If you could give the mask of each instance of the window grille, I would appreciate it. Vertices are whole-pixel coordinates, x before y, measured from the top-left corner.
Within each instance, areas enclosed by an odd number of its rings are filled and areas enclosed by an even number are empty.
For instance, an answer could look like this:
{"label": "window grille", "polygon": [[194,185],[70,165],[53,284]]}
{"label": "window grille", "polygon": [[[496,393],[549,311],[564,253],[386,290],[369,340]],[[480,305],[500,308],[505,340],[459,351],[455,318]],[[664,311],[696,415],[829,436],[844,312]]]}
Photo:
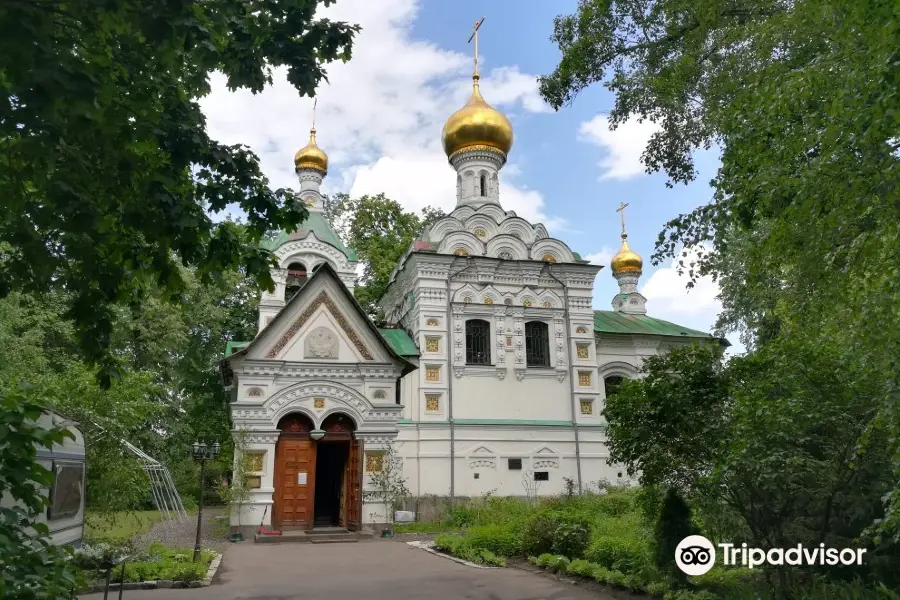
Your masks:
{"label": "window grille", "polygon": [[530,367],[550,367],[549,348],[549,336],[547,324],[542,322],[534,321],[525,323],[526,351],[526,364]]}
{"label": "window grille", "polygon": [[483,320],[474,319],[466,322],[466,363],[472,365],[490,365],[490,327],[488,322]]}

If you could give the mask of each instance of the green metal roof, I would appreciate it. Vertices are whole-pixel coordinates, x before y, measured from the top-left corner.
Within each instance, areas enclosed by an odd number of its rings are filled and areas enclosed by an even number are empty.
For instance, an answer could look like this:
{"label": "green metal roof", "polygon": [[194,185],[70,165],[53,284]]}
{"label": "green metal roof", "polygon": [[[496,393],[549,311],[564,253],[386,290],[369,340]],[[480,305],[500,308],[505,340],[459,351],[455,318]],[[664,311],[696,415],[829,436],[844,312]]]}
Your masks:
{"label": "green metal roof", "polygon": [[229,356],[235,352],[249,346],[250,342],[229,341],[226,345],[225,356]]}
{"label": "green metal roof", "polygon": [[357,261],[357,255],[355,251],[346,247],[341,241],[331,225],[321,212],[314,212],[310,211],[307,219],[299,226],[298,230],[292,233],[282,232],[274,239],[264,240],[261,244],[263,248],[274,251],[289,241],[307,237],[310,232],[314,233],[318,239],[331,245],[338,249],[351,261]]}
{"label": "green metal roof", "polygon": [[[638,334],[706,339],[715,340],[719,339],[709,333],[684,327],[667,321],[642,315],[630,314],[614,311],[594,311],[594,332],[599,333],[626,334]],[[727,344],[726,340],[719,340]]]}
{"label": "green metal roof", "polygon": [[405,357],[419,357],[419,352],[415,343],[404,329],[394,328],[379,328],[378,331],[394,350],[399,355]]}

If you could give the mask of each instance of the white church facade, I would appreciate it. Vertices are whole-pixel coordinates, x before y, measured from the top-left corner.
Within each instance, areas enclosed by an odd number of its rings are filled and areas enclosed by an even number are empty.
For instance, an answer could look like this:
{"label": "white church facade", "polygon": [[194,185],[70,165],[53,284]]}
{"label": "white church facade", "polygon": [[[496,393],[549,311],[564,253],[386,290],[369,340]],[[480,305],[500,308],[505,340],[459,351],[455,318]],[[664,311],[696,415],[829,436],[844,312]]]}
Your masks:
{"label": "white church facade", "polygon": [[265,522],[276,527],[342,526],[354,530],[369,522],[385,522],[384,507],[371,498],[370,474],[383,467],[383,453],[390,445],[401,458],[406,485],[413,496],[472,497],[491,492],[499,495],[558,494],[570,479],[578,488],[596,487],[596,482],[627,483],[623,469],[607,463],[606,430],[602,412],[604,400],[623,379],[637,377],[644,358],[693,342],[728,344],[707,334],[648,316],[645,298],[636,290],[643,262],[627,245],[623,221],[622,248],[610,263],[620,288],[609,311],[593,310],[593,283],[602,266],[588,263],[540,224],[533,224],[502,207],[498,181],[514,139],[510,122],[481,98],[476,71],[470,102],[449,118],[443,132],[444,148],[457,177],[457,208],[421,233],[398,263],[380,305],[389,326],[377,329],[352,297],[358,257],[343,244],[324,215],[320,186],[329,164],[312,131],[309,144],[295,154],[295,168],[310,217],[298,230],[268,244],[278,260],[275,291],[261,296],[258,335],[252,342],[230,342],[223,364],[235,433],[251,457],[251,498],[242,511],[242,524]]}

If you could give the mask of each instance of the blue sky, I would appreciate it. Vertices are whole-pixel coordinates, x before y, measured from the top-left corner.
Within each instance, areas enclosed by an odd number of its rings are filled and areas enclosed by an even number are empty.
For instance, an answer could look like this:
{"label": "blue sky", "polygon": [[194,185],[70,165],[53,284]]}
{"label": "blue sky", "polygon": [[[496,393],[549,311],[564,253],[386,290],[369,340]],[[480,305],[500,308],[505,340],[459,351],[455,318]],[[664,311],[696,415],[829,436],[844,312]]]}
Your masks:
{"label": "blue sky", "polygon": [[[451,210],[455,202],[455,176],[440,148],[440,131],[445,119],[466,101],[471,89],[472,45],[466,43],[475,20],[486,16],[479,38],[483,96],[512,120],[516,137],[507,165],[501,173],[501,204],[525,218],[546,223],[552,235],[603,266],[619,246],[620,223],[615,208],[623,201],[630,205],[626,212],[630,246],[646,259],[641,291],[648,297],[648,314],[707,331],[719,309],[716,284],[705,280],[688,294],[681,278],[667,265],[652,267],[649,260],[655,240],[666,221],[709,200],[711,193],[708,183],[718,165],[714,153],[699,156],[700,178],[691,185],[667,189],[664,174],[645,175],[638,159],[654,125],[631,122],[610,133],[605,120],[614,98],[600,85],[586,91],[571,105],[555,113],[539,98],[535,77],[552,71],[560,54],[550,39],[555,15],[575,11],[575,1],[495,0],[489,2],[470,0],[339,0],[322,15],[362,24],[351,62],[328,67],[330,84],[320,87],[317,121],[319,143],[332,160],[325,191],[345,191],[354,195],[383,192],[413,211],[430,204]],[[311,116],[311,100],[300,97],[278,74],[276,86],[259,95],[227,92],[219,79],[203,104],[212,134],[222,141],[247,143],[261,156],[263,167],[275,186],[295,186],[291,160],[294,151],[306,143]],[[618,287],[606,268],[597,277],[594,308],[607,309]]]}

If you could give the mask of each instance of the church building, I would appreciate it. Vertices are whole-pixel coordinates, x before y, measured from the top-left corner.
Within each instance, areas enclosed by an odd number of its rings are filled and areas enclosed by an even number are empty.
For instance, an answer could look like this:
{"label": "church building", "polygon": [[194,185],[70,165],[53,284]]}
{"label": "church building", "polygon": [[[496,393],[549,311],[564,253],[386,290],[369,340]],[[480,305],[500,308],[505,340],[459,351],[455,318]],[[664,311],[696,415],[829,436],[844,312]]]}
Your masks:
{"label": "church building", "polygon": [[413,496],[473,497],[488,493],[515,496],[559,494],[569,481],[581,489],[628,482],[622,468],[609,464],[602,405],[624,379],[637,377],[643,358],[698,341],[727,345],[727,341],[647,315],[646,299],[637,291],[643,260],[628,247],[623,216],[621,248],[609,266],[619,286],[610,310],[593,310],[594,279],[603,266],[591,264],[544,228],[502,208],[499,179],[514,140],[510,121],[482,98],[476,64],[471,97],[465,106],[449,117],[443,131],[443,147],[456,176],[456,209],[421,233],[398,262],[381,305],[389,327],[377,328],[353,298],[357,259],[324,216],[320,186],[328,170],[328,158],[317,143],[314,126],[308,143],[293,158],[302,198],[311,214],[298,230],[268,243],[280,266],[273,271],[275,290],[263,293],[259,307],[259,331],[254,341],[229,343],[223,365],[235,435],[248,456],[251,497],[242,509],[241,522],[276,527],[341,526],[351,530],[387,520],[384,506],[372,497],[371,474],[385,468],[385,451],[390,447],[400,459],[406,486]]}

